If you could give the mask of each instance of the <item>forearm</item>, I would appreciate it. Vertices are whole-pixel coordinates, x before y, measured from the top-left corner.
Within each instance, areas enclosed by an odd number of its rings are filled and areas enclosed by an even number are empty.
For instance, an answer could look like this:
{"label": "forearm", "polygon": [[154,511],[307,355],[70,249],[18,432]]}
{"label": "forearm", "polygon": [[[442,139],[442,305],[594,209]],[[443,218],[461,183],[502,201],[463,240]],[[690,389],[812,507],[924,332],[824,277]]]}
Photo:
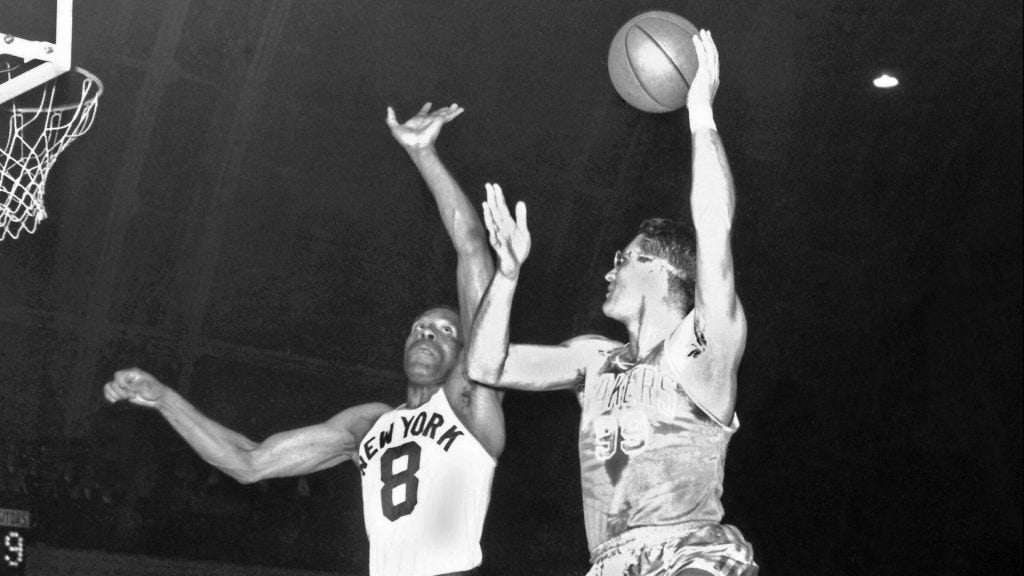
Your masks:
{"label": "forearm", "polygon": [[169,389],[157,409],[179,435],[207,462],[240,482],[251,482],[256,480],[250,454],[259,445],[240,434],[221,425],[207,417],[176,392]]}
{"label": "forearm", "polygon": [[508,352],[510,315],[512,303],[518,278],[509,278],[500,273],[496,273],[475,317],[467,350],[467,371],[472,380],[493,385],[499,381]]}
{"label": "forearm", "polygon": [[457,252],[461,254],[471,254],[487,249],[486,233],[474,206],[470,201],[454,177],[445,166],[433,146],[408,148],[408,153],[428,187],[436,202],[442,221]]}
{"label": "forearm", "polygon": [[700,236],[728,234],[731,228],[735,207],[735,193],[733,179],[723,144],[711,118],[710,107],[702,110],[691,111],[692,145],[693,154],[691,204],[694,227],[700,240]]}

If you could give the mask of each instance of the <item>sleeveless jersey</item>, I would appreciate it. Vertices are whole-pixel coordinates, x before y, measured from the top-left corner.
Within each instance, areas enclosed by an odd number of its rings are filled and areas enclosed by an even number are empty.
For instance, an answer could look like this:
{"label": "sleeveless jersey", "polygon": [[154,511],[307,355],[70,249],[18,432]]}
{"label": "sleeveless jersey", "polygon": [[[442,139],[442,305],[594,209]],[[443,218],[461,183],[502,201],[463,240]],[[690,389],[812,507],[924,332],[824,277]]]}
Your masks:
{"label": "sleeveless jersey", "polygon": [[365,524],[370,546],[370,576],[430,576],[471,569],[480,564],[482,556],[479,542],[488,505],[495,461],[456,416],[442,388],[417,409],[406,409],[403,405],[381,416],[360,443],[357,463],[362,477],[362,494]]}
{"label": "sleeveless jersey", "polygon": [[[591,552],[603,543],[631,528],[642,526],[663,526],[691,522],[719,522],[724,514],[721,499],[727,444],[739,424],[735,415],[730,426],[724,426],[694,403],[679,381],[679,372],[670,365],[661,342],[641,363],[627,361],[628,345],[611,351],[597,370],[588,370],[579,398],[582,408],[579,436],[579,450],[586,534]],[[680,329],[693,325],[689,317]],[[672,359],[677,365],[690,359]]]}

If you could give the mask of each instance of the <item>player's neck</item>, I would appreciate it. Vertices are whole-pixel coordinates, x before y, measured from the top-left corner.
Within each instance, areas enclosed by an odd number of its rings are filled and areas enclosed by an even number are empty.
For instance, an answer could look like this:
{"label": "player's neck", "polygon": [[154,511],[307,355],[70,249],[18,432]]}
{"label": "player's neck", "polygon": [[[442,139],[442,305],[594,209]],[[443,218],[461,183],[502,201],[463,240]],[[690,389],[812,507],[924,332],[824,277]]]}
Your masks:
{"label": "player's neck", "polygon": [[678,310],[670,306],[658,305],[652,306],[648,305],[643,307],[626,325],[630,338],[629,345],[636,358],[641,358],[645,356],[655,347],[667,338],[679,324],[682,318]]}
{"label": "player's neck", "polygon": [[420,385],[410,382],[407,388],[407,395],[406,408],[413,409],[417,408],[428,402],[433,396],[441,388],[441,384]]}

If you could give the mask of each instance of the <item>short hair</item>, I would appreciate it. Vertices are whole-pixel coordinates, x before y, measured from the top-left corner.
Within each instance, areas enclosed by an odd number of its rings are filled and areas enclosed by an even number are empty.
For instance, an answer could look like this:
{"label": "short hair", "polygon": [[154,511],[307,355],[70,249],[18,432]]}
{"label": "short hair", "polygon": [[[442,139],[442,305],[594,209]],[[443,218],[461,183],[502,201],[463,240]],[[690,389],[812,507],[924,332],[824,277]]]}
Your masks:
{"label": "short hair", "polygon": [[669,287],[672,292],[685,299],[684,306],[686,313],[694,306],[694,296],[696,273],[696,242],[694,230],[688,223],[664,218],[649,218],[640,224],[638,233],[641,237],[640,246],[647,254],[664,258],[672,265],[682,272],[682,277],[670,274]]}
{"label": "short hair", "polygon": [[456,308],[447,304],[438,304],[424,309],[416,315],[416,319],[418,319],[428,312],[435,310],[442,310],[450,312],[455,316],[459,331],[459,337],[458,339],[460,343],[465,344],[468,334],[463,334],[461,322],[461,312]]}
{"label": "short hair", "polygon": [[439,309],[450,311],[458,317],[460,316],[460,312],[457,308],[447,304],[438,304],[424,309],[419,313],[419,317],[420,316],[429,311]]}

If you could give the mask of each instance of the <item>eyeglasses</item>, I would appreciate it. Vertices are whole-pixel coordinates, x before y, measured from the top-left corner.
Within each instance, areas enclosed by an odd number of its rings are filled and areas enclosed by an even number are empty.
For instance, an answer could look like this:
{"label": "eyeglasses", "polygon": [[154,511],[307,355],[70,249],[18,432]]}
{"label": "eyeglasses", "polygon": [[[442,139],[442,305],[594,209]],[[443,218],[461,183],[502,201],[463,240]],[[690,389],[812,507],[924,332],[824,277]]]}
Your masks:
{"label": "eyeglasses", "polygon": [[685,278],[685,274],[680,270],[669,263],[666,259],[659,257],[633,252],[623,252],[619,249],[615,253],[613,262],[615,271],[618,270],[629,261],[631,257],[635,257],[638,262],[653,262],[659,264],[671,274],[680,278]]}

